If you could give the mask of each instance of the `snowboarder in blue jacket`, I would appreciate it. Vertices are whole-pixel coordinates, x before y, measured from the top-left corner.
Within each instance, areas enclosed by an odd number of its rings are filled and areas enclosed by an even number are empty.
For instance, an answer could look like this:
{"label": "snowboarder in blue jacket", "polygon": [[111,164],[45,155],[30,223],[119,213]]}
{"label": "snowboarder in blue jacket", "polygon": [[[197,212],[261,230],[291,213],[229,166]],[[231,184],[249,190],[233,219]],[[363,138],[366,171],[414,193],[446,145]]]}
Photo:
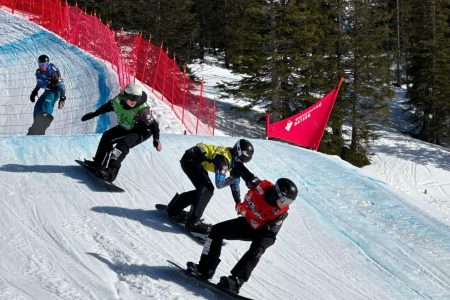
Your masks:
{"label": "snowboarder in blue jacket", "polygon": [[30,96],[30,100],[34,103],[38,94],[39,89],[45,89],[44,93],[40,96],[35,104],[33,115],[34,123],[43,118],[47,120],[45,127],[40,133],[36,133],[36,131],[32,130],[35,124],[30,128],[28,135],[39,134],[45,134],[45,131],[53,120],[53,110],[56,103],[59,99],[58,108],[59,109],[63,108],[66,99],[64,82],[60,71],[54,64],[50,63],[49,57],[46,55],[40,55],[38,58],[38,68],[35,74],[37,81],[37,83]]}

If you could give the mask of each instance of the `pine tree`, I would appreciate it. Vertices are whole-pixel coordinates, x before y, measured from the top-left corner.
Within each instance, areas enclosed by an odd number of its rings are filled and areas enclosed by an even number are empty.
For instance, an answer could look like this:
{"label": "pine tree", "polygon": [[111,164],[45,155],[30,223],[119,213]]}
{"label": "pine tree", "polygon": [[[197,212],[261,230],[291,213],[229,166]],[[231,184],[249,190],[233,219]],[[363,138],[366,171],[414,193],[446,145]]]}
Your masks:
{"label": "pine tree", "polygon": [[411,78],[411,84],[408,91],[411,103],[415,112],[413,121],[417,124],[413,135],[423,140],[437,144],[444,144],[449,139],[450,123],[450,40],[449,18],[450,6],[448,1],[431,0],[421,1],[413,0],[410,5],[411,12],[409,33],[411,37],[408,73]]}
{"label": "pine tree", "polygon": [[408,74],[406,70],[406,67],[409,55],[408,50],[410,43],[409,29],[410,25],[409,20],[411,16],[410,4],[410,0],[388,0],[388,6],[391,13],[390,14],[391,18],[389,23],[391,34],[389,48],[392,52],[391,52],[395,80],[394,82],[395,86],[400,86],[403,84],[408,84]]}
{"label": "pine tree", "polygon": [[193,0],[176,0],[172,1],[152,0],[141,0],[137,1],[127,0],[105,0],[101,1],[83,0],[76,1],[72,0],[68,2],[73,5],[77,2],[79,7],[85,7],[87,11],[91,13],[95,12],[102,17],[103,20],[110,20],[113,29],[118,30],[122,28],[127,31],[134,32],[142,32],[145,38],[152,37],[152,44],[159,45],[163,42],[169,49],[171,54],[176,53],[180,65],[198,57],[198,37],[199,27],[192,10],[193,4]]}
{"label": "pine tree", "polygon": [[199,52],[198,57],[203,60],[206,53],[210,53],[214,55],[218,55],[218,53],[224,49],[224,44],[223,42],[225,37],[224,33],[225,15],[228,1],[218,1],[198,0],[194,0],[193,10],[195,14],[195,19],[198,25],[198,33],[197,37]]}
{"label": "pine tree", "polygon": [[[322,10],[326,18],[321,26],[325,35],[321,37],[323,53],[321,62],[328,62],[323,66],[314,67],[319,70],[326,70],[321,73],[325,79],[327,74],[337,75],[340,77],[345,77],[344,66],[345,57],[349,47],[348,41],[345,37],[345,25],[344,20],[346,4],[346,0],[337,0],[333,1],[323,1],[322,6]],[[325,131],[318,151],[330,154],[341,156],[344,148],[344,133],[343,128],[346,117],[347,108],[349,105],[348,97],[343,97],[346,87],[345,82],[341,87],[329,120],[330,131]],[[324,85],[329,90],[336,87],[336,80],[335,76],[328,76],[330,82]]]}
{"label": "pine tree", "polygon": [[345,34],[349,44],[348,55],[345,68],[350,71],[347,91],[343,96],[348,99],[349,105],[347,113],[351,127],[351,137],[349,149],[342,153],[342,157],[356,165],[361,166],[369,163],[367,155],[366,145],[376,138],[374,131],[374,125],[384,122],[387,112],[386,97],[392,95],[389,85],[391,79],[389,58],[386,47],[389,37],[388,24],[389,16],[387,7],[383,1],[373,0],[369,1],[361,0],[348,1]]}
{"label": "pine tree", "polygon": [[[312,103],[316,98],[311,95],[317,91],[317,87],[322,85],[318,83],[323,77],[317,75],[317,69],[312,66],[323,59],[323,52],[319,51],[320,39],[324,35],[320,28],[321,22],[320,5],[315,1],[243,1],[233,14],[233,18],[227,21],[234,24],[234,30],[230,32],[231,40],[225,51],[233,70],[246,75],[235,87],[234,93],[240,97],[244,97],[251,100],[253,105],[259,104],[265,106],[267,110],[273,113],[275,120],[292,115]],[[338,82],[335,75],[334,81]]]}

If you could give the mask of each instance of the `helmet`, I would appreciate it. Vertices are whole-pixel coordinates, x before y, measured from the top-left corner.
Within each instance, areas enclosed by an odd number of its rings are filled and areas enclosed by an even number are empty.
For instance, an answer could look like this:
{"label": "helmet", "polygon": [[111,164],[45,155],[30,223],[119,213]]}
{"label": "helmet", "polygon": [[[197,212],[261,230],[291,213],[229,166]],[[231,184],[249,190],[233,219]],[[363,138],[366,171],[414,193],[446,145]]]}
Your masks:
{"label": "helmet", "polygon": [[141,87],[137,84],[134,84],[132,83],[127,85],[124,91],[124,97],[125,99],[129,99],[133,101],[138,101],[141,99],[143,91]]}
{"label": "helmet", "polygon": [[289,179],[285,178],[280,178],[276,181],[275,188],[277,193],[280,200],[282,204],[286,204],[286,205],[290,204],[296,199],[298,191],[297,187],[294,182]]}
{"label": "helmet", "polygon": [[46,55],[40,55],[38,58],[38,63],[49,63],[49,57]]}
{"label": "helmet", "polygon": [[234,157],[240,161],[245,163],[250,161],[252,158],[254,151],[253,145],[247,140],[245,139],[239,139],[233,147],[231,151]]}

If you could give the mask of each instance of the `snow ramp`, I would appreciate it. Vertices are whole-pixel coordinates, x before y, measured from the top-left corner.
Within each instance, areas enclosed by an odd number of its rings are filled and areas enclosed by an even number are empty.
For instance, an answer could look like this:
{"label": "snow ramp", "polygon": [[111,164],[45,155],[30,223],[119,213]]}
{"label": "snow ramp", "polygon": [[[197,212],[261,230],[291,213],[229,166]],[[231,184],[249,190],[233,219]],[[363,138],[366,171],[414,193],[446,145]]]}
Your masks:
{"label": "snow ramp", "polygon": [[[214,137],[165,134],[161,136],[164,151],[156,152],[150,141],[133,148],[124,163],[116,183],[125,189],[125,193],[113,193],[89,175],[73,159],[93,157],[100,135],[26,136],[0,137],[0,299],[215,299],[216,295],[182,276],[165,262],[167,258],[182,264],[189,260],[197,261],[203,248],[165,221],[166,217],[154,208],[156,203],[168,203],[175,193],[192,189],[192,185],[180,169],[179,160],[185,150],[199,142],[233,146],[235,137]],[[275,244],[266,251],[251,277],[241,290],[242,294],[257,299],[446,299],[450,296],[450,242],[448,226],[424,214],[403,198],[388,189],[385,184],[364,176],[355,168],[337,158],[272,141],[251,140],[255,147],[255,156],[248,166],[257,176],[274,181],[280,177],[288,177],[297,183],[300,191],[298,199],[293,205]],[[236,217],[230,189],[217,190],[204,215],[207,221],[215,223]],[[248,248],[248,242],[229,241],[223,248],[221,261],[213,280],[227,274]],[[241,184],[242,195],[248,190]]]}

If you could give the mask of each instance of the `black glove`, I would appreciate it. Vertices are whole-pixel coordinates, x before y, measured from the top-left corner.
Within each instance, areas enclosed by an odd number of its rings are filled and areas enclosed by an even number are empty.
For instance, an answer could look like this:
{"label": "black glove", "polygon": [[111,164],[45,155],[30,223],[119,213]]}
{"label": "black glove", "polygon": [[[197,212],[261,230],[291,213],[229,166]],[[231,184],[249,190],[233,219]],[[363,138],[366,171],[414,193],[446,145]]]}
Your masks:
{"label": "black glove", "polygon": [[246,185],[248,189],[251,189],[258,185],[261,181],[258,177],[253,177],[252,179],[246,182]]}
{"label": "black glove", "polygon": [[35,102],[35,97],[37,96],[38,92],[35,88],[31,93],[30,97],[30,101],[33,102]]}
{"label": "black glove", "polygon": [[244,205],[240,202],[236,202],[238,203],[235,203],[235,209],[238,215],[240,215],[242,210],[242,205]]}
{"label": "black glove", "polygon": [[61,96],[59,100],[58,107],[58,109],[62,109],[64,106],[66,98],[66,96]]}
{"label": "black glove", "polygon": [[95,112],[90,112],[86,113],[86,114],[82,116],[81,121],[86,121],[91,119],[97,116],[98,114]]}

